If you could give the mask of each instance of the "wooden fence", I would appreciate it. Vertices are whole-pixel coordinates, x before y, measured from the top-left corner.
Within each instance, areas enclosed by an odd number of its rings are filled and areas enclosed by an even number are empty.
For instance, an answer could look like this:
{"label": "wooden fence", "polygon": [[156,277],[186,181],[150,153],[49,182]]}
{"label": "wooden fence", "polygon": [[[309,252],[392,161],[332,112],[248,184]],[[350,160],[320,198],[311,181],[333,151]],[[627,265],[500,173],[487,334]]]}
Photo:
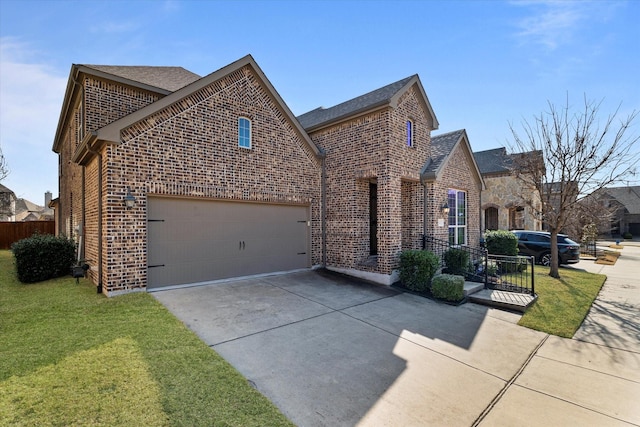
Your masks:
{"label": "wooden fence", "polygon": [[55,234],[55,221],[26,221],[24,222],[0,222],[0,249],[9,249],[13,243],[25,238],[31,237],[34,233],[45,234]]}

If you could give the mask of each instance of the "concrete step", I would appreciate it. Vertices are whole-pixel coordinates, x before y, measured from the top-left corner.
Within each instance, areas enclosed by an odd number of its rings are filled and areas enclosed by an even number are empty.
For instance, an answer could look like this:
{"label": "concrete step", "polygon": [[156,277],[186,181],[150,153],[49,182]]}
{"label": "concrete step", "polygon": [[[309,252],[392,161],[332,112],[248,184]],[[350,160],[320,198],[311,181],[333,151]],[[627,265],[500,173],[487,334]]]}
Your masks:
{"label": "concrete step", "polygon": [[465,281],[463,290],[466,297],[475,293],[479,292],[484,289],[484,284],[482,283],[473,282]]}
{"label": "concrete step", "polygon": [[471,302],[498,308],[521,312],[524,313],[537,299],[537,295],[533,296],[529,294],[488,289],[484,289],[469,296],[468,299]]}

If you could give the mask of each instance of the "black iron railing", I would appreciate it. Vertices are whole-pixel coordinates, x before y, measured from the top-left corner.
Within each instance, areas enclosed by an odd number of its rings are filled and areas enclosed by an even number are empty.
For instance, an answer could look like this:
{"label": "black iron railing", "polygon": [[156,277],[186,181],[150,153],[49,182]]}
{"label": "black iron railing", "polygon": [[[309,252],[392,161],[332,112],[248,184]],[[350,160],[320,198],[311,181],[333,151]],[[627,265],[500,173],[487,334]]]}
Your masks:
{"label": "black iron railing", "polygon": [[535,294],[534,283],[534,261],[533,257],[515,256],[505,256],[489,254],[486,249],[460,245],[452,245],[447,241],[424,235],[423,240],[423,249],[433,252],[440,259],[440,267],[444,273],[449,271],[445,261],[445,254],[453,248],[467,252],[469,261],[467,267],[463,273],[467,281],[483,283],[486,288],[522,293]]}
{"label": "black iron railing", "polygon": [[588,256],[597,257],[597,250],[596,241],[593,241],[589,242],[581,242],[580,245],[580,250],[581,254],[588,255]]}
{"label": "black iron railing", "polygon": [[489,254],[487,261],[485,287],[491,289],[530,294],[535,296],[534,269],[535,262],[533,257],[519,256],[506,256]]}

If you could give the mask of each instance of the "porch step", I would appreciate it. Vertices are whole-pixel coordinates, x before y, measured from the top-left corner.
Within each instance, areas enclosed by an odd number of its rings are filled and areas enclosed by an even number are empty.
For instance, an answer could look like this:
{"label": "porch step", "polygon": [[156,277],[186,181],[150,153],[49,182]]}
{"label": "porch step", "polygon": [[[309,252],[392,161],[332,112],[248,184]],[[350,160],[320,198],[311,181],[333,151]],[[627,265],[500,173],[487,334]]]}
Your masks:
{"label": "porch step", "polygon": [[467,297],[478,292],[479,292],[484,289],[484,284],[481,283],[465,281],[463,290],[464,292],[464,296]]}
{"label": "porch step", "polygon": [[536,301],[537,295],[533,296],[529,294],[503,291],[499,290],[484,289],[469,296],[468,299],[471,302],[498,308],[522,312],[523,313]]}

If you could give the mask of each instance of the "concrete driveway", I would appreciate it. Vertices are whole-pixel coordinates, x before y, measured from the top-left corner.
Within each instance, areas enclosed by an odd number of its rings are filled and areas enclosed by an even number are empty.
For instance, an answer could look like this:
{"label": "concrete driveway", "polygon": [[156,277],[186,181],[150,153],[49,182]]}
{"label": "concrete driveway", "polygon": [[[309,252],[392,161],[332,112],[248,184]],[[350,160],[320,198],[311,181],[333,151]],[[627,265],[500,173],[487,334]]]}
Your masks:
{"label": "concrete driveway", "polygon": [[603,353],[600,345],[563,339],[517,326],[518,315],[471,304],[455,307],[323,272],[306,271],[282,275],[155,292],[154,296],[208,344],[234,366],[298,426],[404,425],[466,426],[475,425],[640,425],[640,369],[640,354],[617,349]]}

